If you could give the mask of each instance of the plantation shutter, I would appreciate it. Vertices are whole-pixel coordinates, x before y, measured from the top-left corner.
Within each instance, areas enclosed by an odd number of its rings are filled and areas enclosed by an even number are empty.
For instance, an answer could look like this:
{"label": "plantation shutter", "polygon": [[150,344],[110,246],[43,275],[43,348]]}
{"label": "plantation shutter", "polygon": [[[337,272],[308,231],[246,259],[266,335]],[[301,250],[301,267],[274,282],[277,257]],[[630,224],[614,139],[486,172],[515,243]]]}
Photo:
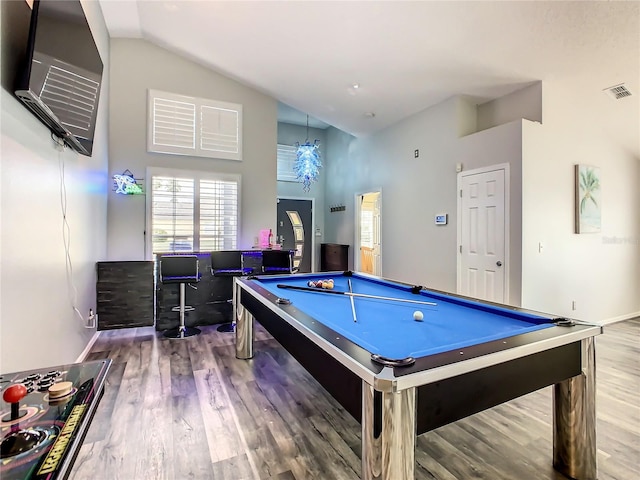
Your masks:
{"label": "plantation shutter", "polygon": [[237,248],[237,242],[239,218],[239,178],[235,175],[225,175],[208,172],[189,172],[175,175],[151,174],[151,210],[152,252],[157,253],[184,251],[208,251]]}
{"label": "plantation shutter", "polygon": [[294,166],[296,159],[296,147],[288,145],[277,144],[277,181],[297,182],[297,177],[294,171]]}
{"label": "plantation shutter", "polygon": [[179,95],[149,89],[148,133],[147,150],[151,152],[186,155],[233,160],[242,160],[242,105]]}
{"label": "plantation shutter", "polygon": [[203,105],[201,111],[201,150],[206,151],[215,152],[230,155],[238,155],[240,138],[239,131],[239,112],[235,110]]}
{"label": "plantation shutter", "polygon": [[199,224],[200,240],[200,249],[204,251],[235,249],[238,230],[238,183],[232,181],[200,180],[200,220]]}
{"label": "plantation shutter", "polygon": [[188,150],[195,148],[195,128],[196,104],[173,100],[165,98],[157,97],[153,99],[153,117],[152,144],[160,148],[166,153],[182,153]]}
{"label": "plantation shutter", "polygon": [[191,178],[176,178],[160,176],[154,176],[152,180],[152,201],[151,206],[152,234],[152,252],[194,251],[194,190],[195,180]]}

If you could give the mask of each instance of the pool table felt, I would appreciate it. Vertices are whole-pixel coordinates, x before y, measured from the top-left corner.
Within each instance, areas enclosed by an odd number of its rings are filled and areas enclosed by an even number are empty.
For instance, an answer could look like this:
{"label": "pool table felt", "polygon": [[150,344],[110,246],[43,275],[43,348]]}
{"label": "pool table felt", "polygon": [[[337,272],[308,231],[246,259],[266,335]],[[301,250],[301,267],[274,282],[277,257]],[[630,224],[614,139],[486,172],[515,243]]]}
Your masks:
{"label": "pool table felt", "polygon": [[[550,327],[554,325],[549,318],[424,290],[417,294],[411,292],[411,287],[403,284],[363,277],[356,274],[352,276],[325,274],[321,275],[302,275],[284,279],[276,277],[259,279],[261,286],[277,296],[287,298],[298,308],[371,353],[394,359],[410,357],[421,357],[501,339]],[[334,291],[348,292],[348,278],[351,278],[353,293],[434,302],[435,306],[359,297],[354,297],[357,321],[353,321],[349,295],[328,294],[319,289],[315,292],[278,288],[279,284],[307,287],[309,279],[334,279]],[[417,309],[424,314],[424,319],[420,321],[413,320],[413,314]]]}

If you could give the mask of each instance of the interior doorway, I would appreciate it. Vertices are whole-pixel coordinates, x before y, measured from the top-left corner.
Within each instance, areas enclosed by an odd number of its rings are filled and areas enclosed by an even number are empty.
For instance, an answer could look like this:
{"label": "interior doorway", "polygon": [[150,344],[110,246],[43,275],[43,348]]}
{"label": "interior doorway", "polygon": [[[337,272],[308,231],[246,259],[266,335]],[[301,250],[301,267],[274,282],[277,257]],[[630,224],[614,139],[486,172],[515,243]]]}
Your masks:
{"label": "interior doorway", "polygon": [[294,251],[293,266],[299,272],[304,273],[312,271],[312,265],[315,265],[315,253],[314,236],[312,230],[313,224],[313,199],[278,198],[277,202],[277,222],[276,241],[285,249]]}
{"label": "interior doorway", "polygon": [[355,269],[362,272],[382,276],[381,259],[381,208],[382,194],[381,190],[378,190],[356,195],[356,248],[354,254],[354,259]]}

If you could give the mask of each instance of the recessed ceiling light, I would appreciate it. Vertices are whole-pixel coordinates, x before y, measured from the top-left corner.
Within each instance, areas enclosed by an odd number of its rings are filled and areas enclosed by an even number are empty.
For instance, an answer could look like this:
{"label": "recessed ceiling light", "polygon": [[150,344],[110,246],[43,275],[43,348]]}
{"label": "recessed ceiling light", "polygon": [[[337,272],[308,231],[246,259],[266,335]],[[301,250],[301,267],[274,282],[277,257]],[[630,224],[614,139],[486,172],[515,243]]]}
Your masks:
{"label": "recessed ceiling light", "polygon": [[358,89],[360,87],[359,83],[353,83],[352,86],[353,89]]}

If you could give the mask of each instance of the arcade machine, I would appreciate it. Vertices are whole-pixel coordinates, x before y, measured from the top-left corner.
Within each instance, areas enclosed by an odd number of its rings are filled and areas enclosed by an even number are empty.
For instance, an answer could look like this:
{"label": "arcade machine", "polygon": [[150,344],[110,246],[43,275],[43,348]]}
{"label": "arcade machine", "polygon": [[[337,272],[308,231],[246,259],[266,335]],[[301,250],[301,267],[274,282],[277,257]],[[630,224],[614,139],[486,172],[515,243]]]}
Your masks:
{"label": "arcade machine", "polygon": [[112,360],[107,359],[43,369],[0,375],[0,390],[4,402],[0,402],[0,479],[5,480],[54,480],[67,478],[104,391],[104,383]]}

